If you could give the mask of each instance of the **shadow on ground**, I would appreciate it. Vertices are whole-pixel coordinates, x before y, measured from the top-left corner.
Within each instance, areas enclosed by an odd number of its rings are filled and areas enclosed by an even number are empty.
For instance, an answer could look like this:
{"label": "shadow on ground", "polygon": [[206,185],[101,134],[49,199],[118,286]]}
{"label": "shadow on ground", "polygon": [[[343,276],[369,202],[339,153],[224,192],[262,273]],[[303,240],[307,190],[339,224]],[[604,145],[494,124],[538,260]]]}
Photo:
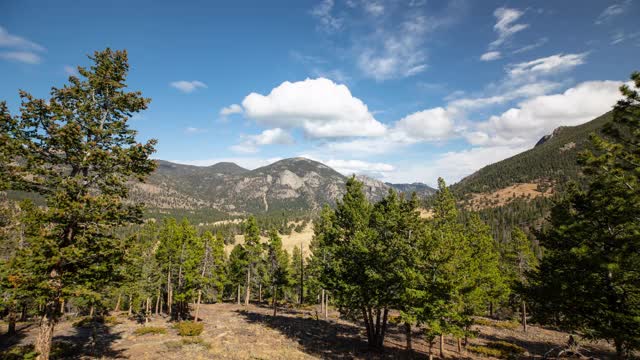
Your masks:
{"label": "shadow on ground", "polygon": [[[375,352],[369,351],[360,328],[356,326],[332,321],[317,320],[312,318],[301,316],[297,313],[283,309],[282,313],[276,316],[267,315],[245,310],[238,310],[237,313],[243,316],[249,323],[256,323],[277,330],[289,338],[299,343],[306,353],[326,359],[349,359],[353,358],[376,359],[404,359],[408,357],[404,349],[386,346],[383,352]],[[414,352],[412,359],[427,358],[425,354]],[[293,317],[281,315],[284,313],[290,315],[299,315]]]}

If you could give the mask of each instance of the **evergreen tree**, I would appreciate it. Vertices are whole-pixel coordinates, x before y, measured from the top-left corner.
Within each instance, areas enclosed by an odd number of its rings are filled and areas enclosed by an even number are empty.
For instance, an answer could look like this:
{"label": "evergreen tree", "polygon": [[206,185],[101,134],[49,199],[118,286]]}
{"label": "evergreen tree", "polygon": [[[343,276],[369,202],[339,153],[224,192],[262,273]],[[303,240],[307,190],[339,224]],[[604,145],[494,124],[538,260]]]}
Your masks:
{"label": "evergreen tree", "polygon": [[249,305],[252,283],[252,275],[255,275],[258,266],[261,260],[263,250],[260,240],[260,230],[257,224],[255,217],[251,216],[247,219],[245,226],[244,248],[246,252],[247,265],[246,272],[246,280],[245,284],[246,288],[245,295],[245,305]]}
{"label": "evergreen tree", "polygon": [[587,188],[571,187],[565,199],[554,208],[550,220],[552,227],[541,235],[541,242],[546,249],[538,273],[533,274],[528,293],[534,304],[536,314],[568,329],[579,332],[588,337],[613,341],[619,358],[630,358],[634,350],[640,348],[640,278],[637,273],[640,268],[640,179],[640,95],[637,90],[640,86],[640,72],[632,73],[635,89],[624,85],[621,89],[625,98],[616,104],[613,114],[614,121],[605,131],[606,137],[592,136],[594,149],[583,154],[580,160],[588,180]]}
{"label": "evergreen tree", "polygon": [[272,294],[273,316],[276,316],[277,308],[277,301],[278,291],[289,285],[290,280],[289,257],[287,252],[282,247],[282,240],[275,229],[272,229],[269,233],[269,240],[267,250],[267,262],[270,284],[272,288]]}
{"label": "evergreen tree", "polygon": [[131,115],[145,109],[150,100],[142,97],[140,92],[125,91],[128,68],[126,52],[107,49],[91,56],[95,64],[89,68],[77,68],[81,78],[72,75],[64,88],[52,88],[49,100],[37,99],[25,91],[20,92],[21,101],[20,116],[10,117],[6,106],[0,106],[0,127],[4,138],[10,138],[10,146],[2,146],[3,170],[9,172],[9,188],[33,191],[45,197],[47,206],[43,216],[46,223],[41,241],[34,242],[29,250],[32,280],[38,289],[33,298],[41,305],[39,333],[35,342],[35,349],[40,359],[48,359],[54,327],[58,321],[60,300],[67,295],[82,292],[95,298],[97,286],[114,282],[115,270],[124,253],[119,241],[112,235],[109,229],[126,223],[140,221],[142,207],[124,202],[128,194],[127,181],[134,179],[143,180],[156,166],[148,157],[154,151],[155,139],[143,145],[135,141],[136,132],[128,127],[127,122]]}
{"label": "evergreen tree", "polygon": [[[533,249],[533,244],[524,232],[518,228],[514,228],[511,235],[511,240],[505,244],[505,248],[503,256],[503,270],[509,280],[512,289],[516,289],[526,283],[527,279],[526,274],[534,270],[538,264],[538,260]],[[523,330],[527,332],[527,313],[525,299],[520,299],[521,309],[521,315]]]}
{"label": "evergreen tree", "polygon": [[229,256],[227,275],[227,278],[231,286],[231,292],[232,298],[236,298],[238,304],[240,304],[240,289],[246,280],[246,275],[248,264],[247,253],[243,245],[237,244],[232,250]]}
{"label": "evergreen tree", "polygon": [[305,268],[305,263],[301,249],[302,248],[295,245],[292,251],[291,272],[291,284],[295,290],[299,305],[304,302],[304,295],[305,277],[306,275],[304,270]]}

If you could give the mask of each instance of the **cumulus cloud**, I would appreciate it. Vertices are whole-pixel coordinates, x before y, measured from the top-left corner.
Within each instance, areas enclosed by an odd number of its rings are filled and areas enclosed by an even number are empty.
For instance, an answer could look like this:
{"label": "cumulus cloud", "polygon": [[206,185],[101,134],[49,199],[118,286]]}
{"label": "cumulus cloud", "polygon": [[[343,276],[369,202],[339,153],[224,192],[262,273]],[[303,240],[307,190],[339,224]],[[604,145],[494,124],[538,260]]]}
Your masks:
{"label": "cumulus cloud", "polygon": [[223,107],[218,113],[222,116],[228,116],[234,114],[241,114],[243,111],[242,107],[238,104],[232,104],[227,107]]}
{"label": "cumulus cloud", "polygon": [[187,165],[200,166],[210,166],[216,164],[220,162],[230,162],[235,163],[240,166],[248,169],[252,170],[256,168],[268,165],[277,161],[281,160],[283,159],[279,157],[271,158],[264,158],[248,156],[246,157],[231,157],[215,158],[195,160],[168,160],[175,163]]}
{"label": "cumulus cloud", "polygon": [[478,132],[467,134],[467,138],[472,144],[481,145],[491,145],[511,143],[532,145],[542,136],[549,133],[559,126],[573,126],[585,123],[610,110],[620,97],[619,86],[623,83],[615,81],[591,81],[582,83],[559,94],[539,96],[525,101],[499,115],[491,116],[488,120],[477,125]]}
{"label": "cumulus cloud", "polygon": [[394,131],[400,132],[409,139],[413,139],[417,141],[433,141],[446,139],[452,132],[454,128],[454,122],[453,118],[455,114],[450,110],[445,109],[441,107],[438,107],[413,113],[399,120],[394,127]]}
{"label": "cumulus cloud", "polygon": [[376,120],[363,102],[352,95],[347,86],[337,84],[328,79],[322,78],[293,82],[284,82],[274,89],[267,95],[252,93],[245,97],[242,103],[245,112],[245,116],[262,125],[289,129],[294,128],[301,128],[307,136],[314,138],[326,138],[364,136],[379,136],[384,134],[386,130],[385,126]]}
{"label": "cumulus cloud", "polygon": [[78,71],[75,67],[67,65],[63,67],[64,71],[67,75],[74,76],[78,77],[79,75]]}
{"label": "cumulus cloud", "polygon": [[277,144],[283,145],[292,144],[295,142],[292,136],[284,130],[280,128],[271,129],[265,130],[261,133],[256,135],[251,135],[245,136],[243,141],[240,143],[231,147],[232,151],[243,153],[254,153],[258,151],[259,146]]}
{"label": "cumulus cloud", "polygon": [[598,17],[595,22],[595,24],[599,25],[610,22],[613,18],[623,14],[627,11],[631,4],[631,0],[625,0],[625,1],[612,5],[603,10],[603,11]]}
{"label": "cumulus cloud", "polygon": [[170,86],[175,88],[184,93],[191,93],[198,89],[199,88],[207,88],[206,84],[200,81],[196,80],[190,81],[181,80],[179,81],[172,82],[171,81]]}
{"label": "cumulus cloud", "polygon": [[515,9],[502,7],[494,10],[494,15],[496,18],[496,23],[494,26],[494,30],[497,34],[498,38],[490,44],[490,48],[494,49],[506,42],[516,33],[528,28],[529,24],[516,23],[524,13],[522,11]]}
{"label": "cumulus cloud", "polygon": [[332,160],[321,161],[326,165],[347,176],[354,174],[361,175],[365,175],[373,177],[379,177],[386,173],[394,171],[395,167],[390,164],[379,162],[371,162],[360,160],[350,160],[330,159]]}
{"label": "cumulus cloud", "polygon": [[501,53],[498,51],[490,51],[481,55],[480,60],[485,61],[490,61],[497,60],[501,58]]}

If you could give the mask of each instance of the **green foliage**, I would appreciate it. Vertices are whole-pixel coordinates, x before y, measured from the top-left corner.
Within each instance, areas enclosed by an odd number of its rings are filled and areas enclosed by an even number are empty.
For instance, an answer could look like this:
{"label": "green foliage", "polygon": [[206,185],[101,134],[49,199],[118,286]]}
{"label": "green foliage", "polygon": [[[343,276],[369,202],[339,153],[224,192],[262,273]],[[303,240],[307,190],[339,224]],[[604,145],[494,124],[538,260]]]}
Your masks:
{"label": "green foliage", "polygon": [[[530,274],[532,278],[527,294],[534,304],[533,308],[540,319],[580,333],[591,338],[612,340],[620,358],[630,357],[633,351],[640,348],[640,284],[637,271],[640,267],[640,223],[637,218],[640,212],[640,96],[637,90],[624,86],[620,89],[626,98],[618,102],[613,113],[613,123],[606,127],[604,137],[592,135],[593,149],[583,153],[580,160],[589,183],[584,189],[575,184],[570,187],[564,199],[555,206],[550,217],[551,228],[541,234],[540,240],[545,249],[545,253],[537,273]],[[640,87],[640,73],[633,73],[632,78],[636,87]]]}
{"label": "green foliage", "polygon": [[168,330],[164,327],[144,326],[142,327],[138,328],[134,331],[134,335],[140,336],[150,334],[154,335],[159,334],[166,334]]}
{"label": "green foliage", "polygon": [[201,334],[204,328],[203,323],[198,323],[190,321],[183,321],[175,324],[174,327],[178,332],[179,336],[197,336]]}

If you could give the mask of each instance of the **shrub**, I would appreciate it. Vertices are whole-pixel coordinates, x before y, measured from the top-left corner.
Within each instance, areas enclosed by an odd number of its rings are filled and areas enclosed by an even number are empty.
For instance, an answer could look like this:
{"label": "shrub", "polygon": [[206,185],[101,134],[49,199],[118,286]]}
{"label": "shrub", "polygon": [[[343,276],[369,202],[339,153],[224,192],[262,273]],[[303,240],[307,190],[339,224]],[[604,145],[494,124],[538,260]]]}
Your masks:
{"label": "shrub", "polygon": [[28,345],[14,346],[3,352],[0,352],[0,358],[10,360],[32,360],[36,358],[37,354],[34,350],[34,346],[31,344]]}
{"label": "shrub", "polygon": [[162,327],[143,326],[145,327],[143,327],[139,328],[134,331],[134,334],[139,336],[149,334],[166,334],[167,332],[166,328]]}
{"label": "shrub", "polygon": [[93,319],[90,317],[81,317],[72,323],[73,326],[76,327],[86,327],[90,325],[92,323]]}
{"label": "shrub", "polygon": [[210,343],[204,341],[202,338],[198,337],[187,337],[182,339],[182,344],[185,345],[198,345],[208,349],[211,347]]}
{"label": "shrub", "polygon": [[202,323],[197,323],[190,321],[183,321],[185,322],[180,322],[175,325],[175,328],[180,336],[199,336],[202,332],[204,327]]}
{"label": "shrub", "polygon": [[104,321],[107,325],[114,326],[122,323],[122,321],[116,316],[108,316],[104,318]]}

